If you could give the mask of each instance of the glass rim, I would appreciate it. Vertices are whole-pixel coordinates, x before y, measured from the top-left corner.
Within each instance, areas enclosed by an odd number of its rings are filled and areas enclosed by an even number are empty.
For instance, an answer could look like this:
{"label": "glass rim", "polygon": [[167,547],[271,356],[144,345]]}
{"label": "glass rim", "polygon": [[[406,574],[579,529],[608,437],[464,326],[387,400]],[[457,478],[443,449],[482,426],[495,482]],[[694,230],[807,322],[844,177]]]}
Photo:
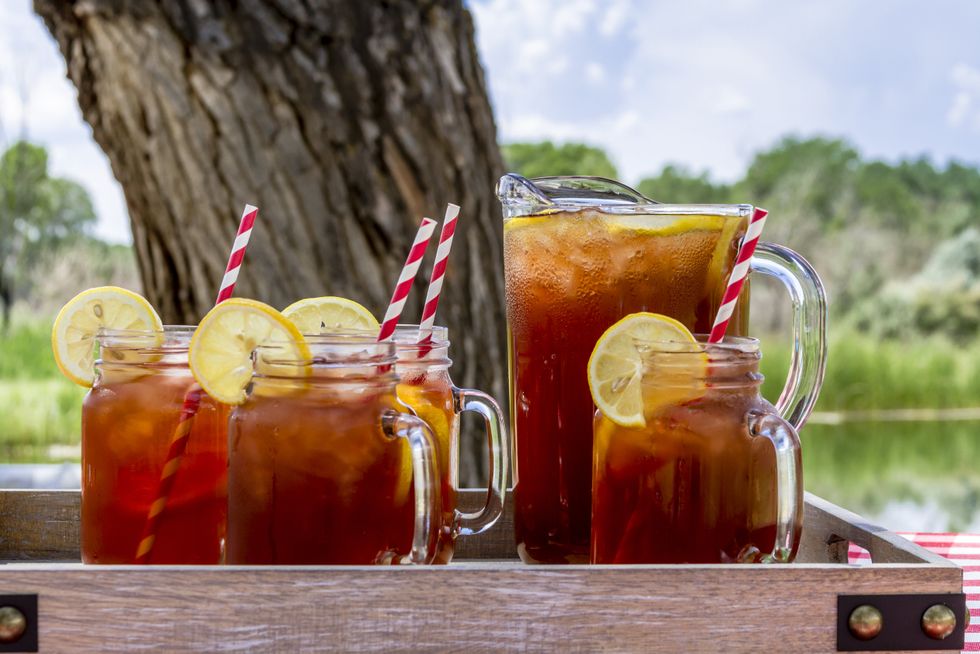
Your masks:
{"label": "glass rim", "polygon": [[526,178],[518,174],[511,172],[503,175],[498,182],[497,196],[504,208],[505,220],[516,217],[543,216],[563,212],[575,212],[592,209],[601,213],[635,215],[698,215],[744,217],[750,216],[754,207],[746,203],[664,203],[647,197],[633,188],[613,179],[597,176],[575,175]]}
{"label": "glass rim", "polygon": [[184,350],[188,349],[191,338],[197,326],[193,325],[164,325],[162,330],[144,330],[101,328],[95,333],[94,340],[102,347],[111,347],[117,349],[127,349],[163,352]]}
{"label": "glass rim", "polygon": [[[397,360],[395,345],[392,341],[378,342],[368,335],[339,337],[335,334],[327,334],[322,338],[315,335],[303,338],[310,352],[310,356],[301,358],[282,353],[282,342],[257,345],[253,350],[256,361],[262,364],[278,367],[282,366],[309,369],[344,369],[373,368],[395,364]],[[263,374],[256,368],[255,374]],[[317,348],[326,348],[326,352]]]}
{"label": "glass rim", "polygon": [[107,336],[118,336],[122,337],[131,336],[144,336],[150,334],[173,334],[192,333],[197,329],[197,325],[163,325],[163,329],[159,330],[141,330],[123,329],[100,327],[96,334],[96,337]]}
{"label": "glass rim", "polygon": [[[421,334],[421,329],[419,324],[409,323],[400,323],[396,325],[394,340],[398,349],[417,349],[423,347],[428,347],[436,349],[445,347],[448,348],[450,344],[448,333],[448,327],[440,325],[434,325],[431,329],[431,340],[427,343],[419,343],[418,339]],[[399,340],[400,336],[409,337],[405,340]]]}
{"label": "glass rim", "polygon": [[696,215],[738,218],[750,216],[754,205],[744,204],[658,204],[600,203],[583,201],[566,201],[553,204],[536,211],[508,216],[505,220],[522,217],[545,217],[562,213],[589,211],[590,210],[605,214],[624,215],[658,215],[671,216]]}
{"label": "glass rim", "polygon": [[693,334],[695,342],[676,340],[660,340],[636,338],[633,339],[635,345],[646,353],[665,354],[716,354],[720,352],[735,354],[754,354],[760,352],[760,342],[758,338],[739,336],[725,336],[720,343],[709,343],[708,339],[710,335],[705,333]]}
{"label": "glass rim", "polygon": [[[425,347],[437,349],[449,347],[448,326],[436,325],[432,327],[432,340],[428,343],[418,343],[417,339],[420,329],[419,324],[405,323],[398,323],[396,327],[392,340],[398,350]],[[327,343],[332,341],[343,342],[349,340],[361,340],[375,342],[378,333],[377,329],[342,328],[319,334],[303,334],[303,338],[309,343],[318,342]]]}

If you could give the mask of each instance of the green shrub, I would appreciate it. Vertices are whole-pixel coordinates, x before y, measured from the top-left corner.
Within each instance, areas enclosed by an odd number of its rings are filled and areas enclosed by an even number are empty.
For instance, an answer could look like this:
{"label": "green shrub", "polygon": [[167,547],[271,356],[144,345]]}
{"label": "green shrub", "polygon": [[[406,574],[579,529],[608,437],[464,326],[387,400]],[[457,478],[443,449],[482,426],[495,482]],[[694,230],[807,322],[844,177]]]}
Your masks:
{"label": "green shrub", "polygon": [[[50,448],[54,445],[78,445],[80,441],[81,403],[86,390],[61,377],[44,380],[19,379],[15,380],[0,380],[0,413],[4,418],[0,430],[0,461],[5,463],[46,462],[65,459],[65,455],[55,456]],[[73,455],[68,455],[67,460],[78,459]]]}
{"label": "green shrub", "polygon": [[47,379],[61,376],[52,355],[50,339],[51,321],[36,320],[28,323],[14,321],[6,335],[0,333],[0,379]]}
{"label": "green shrub", "polygon": [[[964,407],[980,407],[980,341],[959,345],[940,335],[903,340],[876,340],[870,336],[845,329],[831,331],[825,380],[816,410],[828,411],[902,409],[942,409]],[[766,377],[762,393],[774,402],[783,385],[790,358],[790,347],[776,340],[764,339],[761,370]]]}
{"label": "green shrub", "polygon": [[51,446],[59,445],[77,446],[80,441],[80,412],[85,390],[63,377],[55,364],[50,345],[50,320],[34,319],[24,320],[18,315],[6,334],[0,334],[0,416],[4,417],[0,425],[0,462],[46,462],[78,458],[68,447],[67,451],[52,452]]}

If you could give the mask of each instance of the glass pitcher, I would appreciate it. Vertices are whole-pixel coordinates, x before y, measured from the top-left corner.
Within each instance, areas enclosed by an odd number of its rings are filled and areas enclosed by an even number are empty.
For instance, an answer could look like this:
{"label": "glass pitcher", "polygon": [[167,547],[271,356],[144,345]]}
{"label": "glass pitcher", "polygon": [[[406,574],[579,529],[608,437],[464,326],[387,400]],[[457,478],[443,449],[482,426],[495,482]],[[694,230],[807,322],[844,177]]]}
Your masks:
{"label": "glass pitcher", "polygon": [[[504,258],[514,464],[515,536],[522,561],[541,563],[585,563],[589,559],[593,406],[586,376],[587,360],[602,332],[625,315],[646,310],[673,316],[694,332],[709,332],[754,207],[750,205],[672,205],[656,202],[613,180],[585,177],[524,178],[510,173],[499,180],[497,191],[504,215]],[[826,354],[825,333],[826,300],[820,279],[803,257],[782,246],[760,242],[749,269],[778,278],[789,291],[794,311],[794,351],[787,383],[777,403],[778,412],[799,430],[812,409],[822,381]],[[748,333],[748,291],[745,287],[727,331],[736,336]]]}

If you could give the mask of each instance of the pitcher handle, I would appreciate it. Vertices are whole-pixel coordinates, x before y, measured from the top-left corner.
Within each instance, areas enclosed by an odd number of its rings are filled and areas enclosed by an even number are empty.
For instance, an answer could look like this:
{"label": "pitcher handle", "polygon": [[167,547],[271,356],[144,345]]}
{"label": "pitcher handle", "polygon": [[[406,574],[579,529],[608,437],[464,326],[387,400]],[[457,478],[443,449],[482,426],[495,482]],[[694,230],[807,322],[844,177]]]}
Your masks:
{"label": "pitcher handle", "polygon": [[826,331],[827,302],[822,282],[813,268],[801,255],[786,247],[767,242],[760,242],[750,262],[750,270],[774,277],[782,283],[789,293],[793,306],[794,320],[792,357],[786,383],[776,404],[777,410],[797,431],[802,428],[814,407],[824,379],[827,352]]}
{"label": "pitcher handle", "polygon": [[435,437],[428,424],[416,416],[389,410],[382,415],[382,424],[385,434],[392,438],[403,438],[407,440],[411,450],[415,496],[415,524],[412,546],[409,554],[400,558],[398,562],[410,564],[429,564],[435,559],[441,520],[440,477],[436,457],[436,442]]}
{"label": "pitcher handle", "polygon": [[456,414],[471,411],[483,416],[487,439],[489,471],[490,471],[486,502],[480,511],[473,512],[463,512],[456,509],[453,524],[453,536],[460,535],[468,536],[482,533],[491,527],[499,518],[502,512],[507,483],[506,472],[508,468],[508,441],[502,411],[494,399],[481,391],[470,389],[461,389],[453,387],[454,406]]}
{"label": "pitcher handle", "polygon": [[796,546],[797,526],[800,522],[803,497],[802,466],[799,437],[789,422],[774,414],[757,411],[750,411],[747,417],[748,432],[753,437],[762,437],[768,439],[773,445],[775,452],[777,489],[776,490],[776,533],[772,553],[761,555],[761,561],[769,563],[785,563],[790,561]]}

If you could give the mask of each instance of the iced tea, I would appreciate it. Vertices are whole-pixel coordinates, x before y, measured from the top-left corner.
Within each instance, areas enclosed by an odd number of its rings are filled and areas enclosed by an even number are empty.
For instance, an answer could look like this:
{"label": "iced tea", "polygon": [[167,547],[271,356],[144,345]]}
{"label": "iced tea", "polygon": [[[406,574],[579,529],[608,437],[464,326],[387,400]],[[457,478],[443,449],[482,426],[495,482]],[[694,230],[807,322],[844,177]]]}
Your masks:
{"label": "iced tea", "polygon": [[[151,504],[157,499],[162,471],[186,394],[195,383],[187,365],[187,347],[193,328],[167,327],[162,335],[143,332],[105,332],[99,337],[100,349],[96,381],[84,400],[82,414],[81,555],[85,563],[133,563]],[[157,564],[219,564],[226,526],[227,407],[203,395],[174,484],[161,517],[149,562]]]}
{"label": "iced tea", "polygon": [[[746,225],[746,212],[717,215],[619,213],[614,205],[608,212],[589,209],[507,218],[503,227],[513,436],[515,444],[515,529],[519,553],[524,562],[587,562],[589,555],[591,493],[593,405],[586,375],[587,361],[599,337],[608,327],[629,313],[647,311],[670,315],[695,331],[709,331]],[[728,328],[731,334],[744,333],[747,322],[747,289]]]}
{"label": "iced tea", "polygon": [[[283,364],[256,354],[256,371],[247,400],[233,411],[229,424],[229,516],[227,562],[234,564],[370,564],[397,561],[412,547],[417,521],[411,449],[405,439],[395,437],[385,425],[386,416],[407,414],[407,408],[396,399],[393,348],[386,343],[387,358],[365,355],[355,360],[315,356],[313,362]],[[438,521],[438,503],[426,508],[426,520]],[[364,353],[383,345],[364,345]],[[433,461],[431,471],[433,481],[438,479]]]}
{"label": "iced tea", "polygon": [[[597,412],[595,419],[591,554],[591,563],[728,563],[767,560],[789,561],[794,557],[801,525],[802,481],[797,434],[759,394],[758,344],[749,339],[729,339],[724,346],[708,347],[710,362],[705,369],[696,361],[689,369],[702,371],[685,377],[685,360],[697,356],[691,352],[646,353],[643,387],[646,427],[624,428]],[[780,493],[789,507],[796,507],[782,533],[778,528]],[[786,466],[782,479],[790,480],[788,488],[779,488],[778,452],[780,466]],[[664,370],[680,371],[665,380]]]}

